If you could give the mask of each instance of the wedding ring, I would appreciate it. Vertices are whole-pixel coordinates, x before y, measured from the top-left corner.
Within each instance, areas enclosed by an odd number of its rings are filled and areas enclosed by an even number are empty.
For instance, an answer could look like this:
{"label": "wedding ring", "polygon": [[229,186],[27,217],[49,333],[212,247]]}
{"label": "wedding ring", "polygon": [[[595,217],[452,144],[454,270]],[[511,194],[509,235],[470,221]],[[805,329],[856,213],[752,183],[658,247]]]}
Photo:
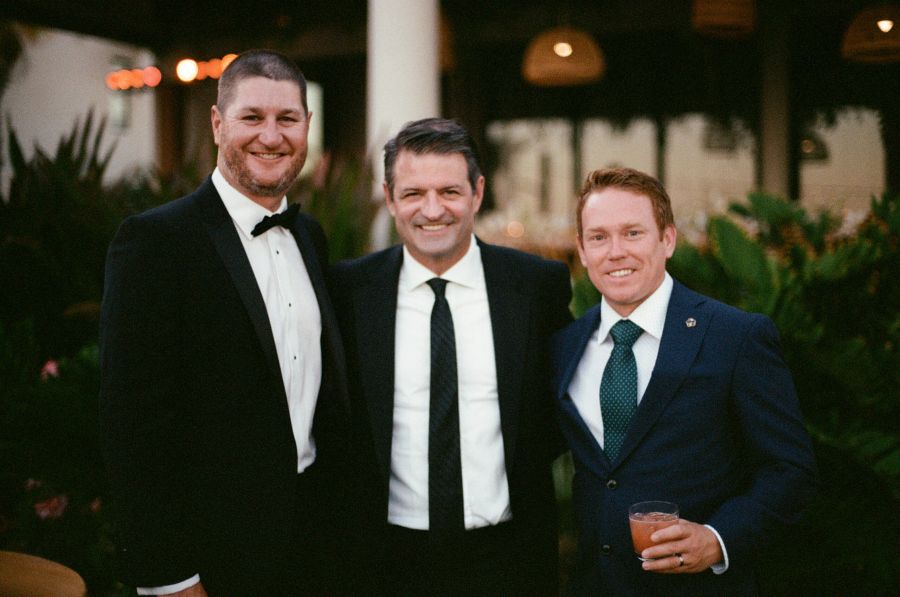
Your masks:
{"label": "wedding ring", "polygon": [[679,561],[678,567],[684,566],[685,562],[682,554],[675,554],[677,557]]}

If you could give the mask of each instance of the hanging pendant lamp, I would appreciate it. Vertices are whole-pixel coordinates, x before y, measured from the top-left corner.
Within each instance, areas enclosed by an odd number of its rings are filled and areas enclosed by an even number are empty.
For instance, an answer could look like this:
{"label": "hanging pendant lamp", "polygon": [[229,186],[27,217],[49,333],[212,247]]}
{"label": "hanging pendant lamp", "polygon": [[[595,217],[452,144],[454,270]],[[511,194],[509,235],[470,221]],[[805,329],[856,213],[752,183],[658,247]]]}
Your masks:
{"label": "hanging pendant lamp", "polygon": [[852,20],[844,36],[841,51],[842,55],[846,60],[869,63],[887,63],[900,61],[900,5],[884,5],[864,9]]}
{"label": "hanging pendant lamp", "polygon": [[524,56],[522,68],[523,78],[531,84],[539,86],[569,86],[582,85],[598,81],[606,70],[603,52],[590,34],[582,30],[564,26],[547,30],[539,34],[529,43]]}
{"label": "hanging pendant lamp", "polygon": [[740,39],[748,37],[753,33],[756,25],[756,9],[755,0],[694,0],[692,12],[692,26],[695,31],[705,36],[728,39]]}

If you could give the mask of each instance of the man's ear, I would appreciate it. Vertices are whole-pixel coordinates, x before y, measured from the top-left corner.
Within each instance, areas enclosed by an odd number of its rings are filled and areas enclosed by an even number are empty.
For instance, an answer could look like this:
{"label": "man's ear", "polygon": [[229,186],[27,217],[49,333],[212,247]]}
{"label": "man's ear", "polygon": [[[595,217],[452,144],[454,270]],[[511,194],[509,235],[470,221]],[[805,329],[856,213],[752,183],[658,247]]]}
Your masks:
{"label": "man's ear", "polygon": [[222,120],[222,118],[216,105],[211,106],[211,123],[213,132],[214,140],[215,145],[218,146],[220,141],[220,131]]}
{"label": "man's ear", "polygon": [[388,186],[387,182],[383,182],[383,189],[385,201],[386,206],[392,216],[394,216],[396,208],[394,201],[392,199],[390,190]]}

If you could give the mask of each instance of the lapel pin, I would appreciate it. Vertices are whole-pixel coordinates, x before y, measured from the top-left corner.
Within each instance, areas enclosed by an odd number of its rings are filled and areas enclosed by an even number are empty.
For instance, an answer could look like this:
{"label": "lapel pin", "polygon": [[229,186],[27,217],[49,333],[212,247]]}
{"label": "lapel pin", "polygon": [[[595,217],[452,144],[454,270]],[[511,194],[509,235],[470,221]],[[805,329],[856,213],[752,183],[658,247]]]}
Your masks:
{"label": "lapel pin", "polygon": [[686,327],[691,328],[695,327],[697,324],[697,322],[693,317],[686,319],[685,323]]}

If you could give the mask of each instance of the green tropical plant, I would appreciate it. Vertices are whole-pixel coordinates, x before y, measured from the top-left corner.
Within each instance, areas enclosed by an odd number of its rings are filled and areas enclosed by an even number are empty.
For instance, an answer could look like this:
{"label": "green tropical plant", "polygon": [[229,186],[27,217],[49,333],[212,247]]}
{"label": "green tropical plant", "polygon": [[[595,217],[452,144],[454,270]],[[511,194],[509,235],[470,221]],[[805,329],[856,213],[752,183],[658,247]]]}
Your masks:
{"label": "green tropical plant", "polygon": [[354,159],[335,161],[327,153],[321,160],[312,175],[299,180],[293,190],[306,212],[313,216],[322,226],[328,239],[330,262],[361,256],[369,250],[371,228],[378,204],[372,200],[371,189],[372,174],[368,164],[364,159]]}

